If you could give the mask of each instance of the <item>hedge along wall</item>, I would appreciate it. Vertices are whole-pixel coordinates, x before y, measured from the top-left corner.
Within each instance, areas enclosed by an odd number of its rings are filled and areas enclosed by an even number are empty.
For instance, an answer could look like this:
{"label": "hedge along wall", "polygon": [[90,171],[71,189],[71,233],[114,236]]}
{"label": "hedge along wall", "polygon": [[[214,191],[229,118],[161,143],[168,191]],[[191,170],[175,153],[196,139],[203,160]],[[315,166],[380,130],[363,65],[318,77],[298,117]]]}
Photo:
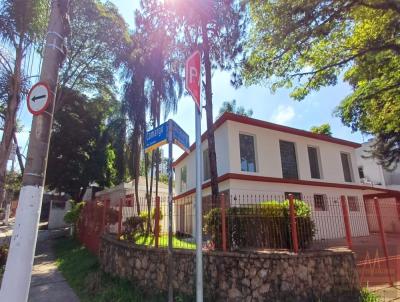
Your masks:
{"label": "hedge along wall", "polygon": [[[266,253],[204,252],[204,291],[208,301],[320,301],[357,301],[357,294],[359,290],[359,284],[355,261],[353,253],[346,250],[332,251],[309,252],[297,255],[284,252]],[[105,235],[102,239],[100,254],[100,260],[103,270],[113,275],[134,281],[144,289],[152,292],[157,291],[167,291],[167,250],[135,246],[129,243],[117,240],[112,237]],[[195,280],[195,251],[183,250],[174,250],[174,279],[173,286],[177,291],[190,295],[194,294]]]}

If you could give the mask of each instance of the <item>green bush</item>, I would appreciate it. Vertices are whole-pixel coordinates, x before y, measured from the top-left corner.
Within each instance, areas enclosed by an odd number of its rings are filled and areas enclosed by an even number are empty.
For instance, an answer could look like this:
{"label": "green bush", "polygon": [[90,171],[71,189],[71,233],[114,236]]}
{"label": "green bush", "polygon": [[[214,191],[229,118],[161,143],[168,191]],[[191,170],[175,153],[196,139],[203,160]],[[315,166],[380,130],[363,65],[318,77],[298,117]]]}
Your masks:
{"label": "green bush", "polygon": [[81,211],[85,204],[85,202],[76,203],[72,201],[70,201],[72,206],[70,210],[64,215],[64,221],[68,224],[73,224],[75,225],[77,223],[80,216]]}
{"label": "green bush", "polygon": [[[154,230],[155,222],[155,217],[156,211],[154,207],[151,211],[150,222],[150,229],[151,231]],[[144,223],[144,229],[147,230],[148,214],[148,212],[146,211],[142,211],[139,216],[143,219]],[[159,218],[159,222],[163,219],[163,214],[160,208],[160,214],[159,212],[160,217]],[[159,232],[161,233],[162,232],[162,228],[161,223],[159,223]]]}
{"label": "green bush", "polygon": [[145,221],[143,217],[139,216],[131,216],[133,217],[128,217],[123,224],[124,225],[124,229],[123,236],[124,240],[129,240],[134,242],[137,237],[144,234],[144,225]]}
{"label": "green bush", "polygon": [[[274,201],[267,201],[258,204],[250,205],[243,207],[231,207],[226,210],[227,242],[230,248],[285,248],[290,248],[292,243],[291,236],[289,209],[289,201],[280,202]],[[295,204],[298,239],[300,248],[307,248],[312,242],[315,232],[315,227],[314,223],[311,219],[311,208],[304,202],[296,199]],[[205,215],[205,232],[210,235],[212,240],[217,248],[222,247],[222,229],[221,212],[219,208],[214,208]]]}

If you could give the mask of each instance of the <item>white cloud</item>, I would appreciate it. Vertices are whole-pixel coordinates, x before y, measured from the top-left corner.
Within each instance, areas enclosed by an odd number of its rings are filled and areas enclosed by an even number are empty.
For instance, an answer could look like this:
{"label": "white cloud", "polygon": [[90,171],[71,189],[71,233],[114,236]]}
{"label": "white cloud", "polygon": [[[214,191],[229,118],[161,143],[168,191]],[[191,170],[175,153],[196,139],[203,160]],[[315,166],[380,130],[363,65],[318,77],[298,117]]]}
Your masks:
{"label": "white cloud", "polygon": [[293,119],[295,115],[295,111],[293,107],[289,105],[279,105],[274,111],[272,115],[271,121],[274,123],[285,125]]}

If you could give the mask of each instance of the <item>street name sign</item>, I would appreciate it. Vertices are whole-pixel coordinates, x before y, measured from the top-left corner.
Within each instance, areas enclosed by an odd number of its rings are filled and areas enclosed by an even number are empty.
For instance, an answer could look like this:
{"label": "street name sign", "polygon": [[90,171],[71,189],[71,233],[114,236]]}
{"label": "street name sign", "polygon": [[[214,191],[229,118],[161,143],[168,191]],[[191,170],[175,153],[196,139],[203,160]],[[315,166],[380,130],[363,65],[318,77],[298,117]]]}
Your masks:
{"label": "street name sign", "polygon": [[167,144],[168,142],[168,122],[164,123],[158,127],[147,132],[145,136],[145,152],[147,153],[152,151],[163,145]]}
{"label": "street name sign", "polygon": [[189,137],[188,135],[176,122],[172,121],[173,132],[172,135],[173,139],[173,143],[177,145],[186,152],[189,153]]}
{"label": "street name sign", "polygon": [[27,103],[28,109],[31,114],[35,115],[39,115],[45,111],[49,105],[50,103],[50,91],[49,87],[46,83],[40,82],[34,85],[30,90],[28,94]]}
{"label": "street name sign", "polygon": [[158,127],[147,132],[145,136],[145,152],[147,153],[152,151],[168,143],[169,141],[168,136],[169,128],[172,127],[172,142],[181,148],[186,152],[189,152],[189,137],[187,133],[173,120],[169,120]]}
{"label": "street name sign", "polygon": [[201,95],[200,85],[201,71],[201,55],[199,51],[195,51],[186,61],[185,74],[185,86],[187,90],[191,95],[197,106],[200,111],[201,103],[200,97]]}

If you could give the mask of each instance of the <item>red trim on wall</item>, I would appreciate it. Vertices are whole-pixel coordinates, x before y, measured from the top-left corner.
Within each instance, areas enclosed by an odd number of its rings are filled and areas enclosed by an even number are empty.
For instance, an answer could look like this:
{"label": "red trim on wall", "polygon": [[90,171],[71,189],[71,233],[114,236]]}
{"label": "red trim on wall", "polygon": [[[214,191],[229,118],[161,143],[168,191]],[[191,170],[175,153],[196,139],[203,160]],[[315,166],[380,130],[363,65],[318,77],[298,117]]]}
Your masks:
{"label": "red trim on wall", "polygon": [[[283,132],[295,135],[324,141],[336,144],[338,144],[354,148],[357,148],[361,146],[361,144],[328,136],[329,135],[318,134],[307,131],[285,126],[280,125],[256,119],[234,114],[225,112],[221,117],[217,119],[213,126],[214,131],[216,130],[227,121],[232,121],[240,123],[258,127],[276,131]],[[189,154],[184,153],[172,164],[175,166],[183,160]],[[202,142],[206,139],[207,131],[202,134]],[[195,144],[192,144],[190,148],[190,152],[195,149]]]}
{"label": "red trim on wall", "polygon": [[371,194],[364,195],[364,198],[367,199],[373,199],[374,197],[383,198],[400,198],[400,192],[398,191],[390,190],[386,190],[386,192],[385,193]]}
{"label": "red trim on wall", "polygon": [[[291,179],[286,179],[274,177],[268,177],[252,175],[241,174],[235,173],[227,173],[217,178],[219,183],[229,179],[235,180],[254,181],[258,182],[275,183],[285,184],[304,185],[321,187],[336,188],[352,189],[367,190],[376,190],[384,193],[383,194],[388,193],[388,190],[381,188],[352,184],[329,183],[329,182],[314,181]],[[180,199],[195,193],[195,188],[174,197],[175,200]],[[206,182],[202,186],[203,189],[210,187],[210,181]],[[382,194],[380,193],[378,193],[373,196]]]}

